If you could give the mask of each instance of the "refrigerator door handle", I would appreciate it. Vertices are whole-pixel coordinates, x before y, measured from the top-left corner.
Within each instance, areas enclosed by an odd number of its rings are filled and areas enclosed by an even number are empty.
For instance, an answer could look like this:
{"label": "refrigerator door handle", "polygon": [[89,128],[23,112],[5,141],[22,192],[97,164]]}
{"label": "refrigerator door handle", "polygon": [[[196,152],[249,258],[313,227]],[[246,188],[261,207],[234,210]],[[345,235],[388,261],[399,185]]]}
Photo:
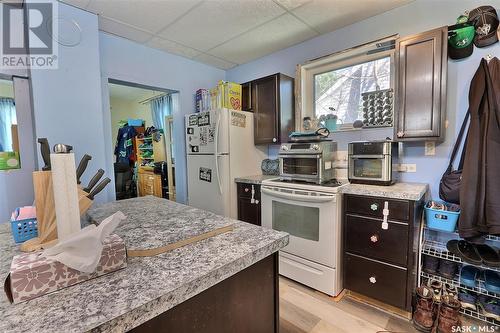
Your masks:
{"label": "refrigerator door handle", "polygon": [[222,194],[222,186],[220,178],[219,170],[218,157],[219,159],[218,152],[218,140],[219,132],[220,118],[220,114],[217,110],[217,117],[215,131],[214,136],[215,134],[214,143],[214,150],[215,164],[217,181],[218,183],[219,193]]}

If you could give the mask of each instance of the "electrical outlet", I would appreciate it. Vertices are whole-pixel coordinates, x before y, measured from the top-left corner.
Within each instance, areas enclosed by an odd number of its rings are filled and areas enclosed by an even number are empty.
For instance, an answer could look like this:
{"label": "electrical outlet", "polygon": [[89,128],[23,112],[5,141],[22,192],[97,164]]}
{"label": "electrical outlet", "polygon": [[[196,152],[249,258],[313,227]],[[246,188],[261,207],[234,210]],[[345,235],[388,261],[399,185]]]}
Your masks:
{"label": "electrical outlet", "polygon": [[426,141],[425,144],[425,155],[430,156],[431,156],[436,154],[435,147],[435,142],[433,141]]}
{"label": "electrical outlet", "polygon": [[416,172],[416,164],[399,164],[396,170],[399,172]]}
{"label": "electrical outlet", "polygon": [[406,167],[406,172],[416,172],[416,164],[407,164]]}

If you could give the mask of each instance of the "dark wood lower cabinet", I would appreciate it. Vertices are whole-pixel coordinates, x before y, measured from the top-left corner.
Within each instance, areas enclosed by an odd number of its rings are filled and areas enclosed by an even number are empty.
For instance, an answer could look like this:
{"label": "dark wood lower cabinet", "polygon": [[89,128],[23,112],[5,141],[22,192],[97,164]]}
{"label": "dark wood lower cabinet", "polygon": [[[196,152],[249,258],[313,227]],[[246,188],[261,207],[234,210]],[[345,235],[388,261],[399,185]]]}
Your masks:
{"label": "dark wood lower cabinet", "polygon": [[199,332],[210,333],[250,333],[259,332],[266,333],[279,333],[279,297],[278,274],[278,254],[275,253],[195,296],[130,331],[135,333],[152,332],[164,332],[187,333]]}
{"label": "dark wood lower cabinet", "polygon": [[[344,229],[344,287],[347,289],[410,312],[412,311],[412,300],[416,286],[418,249],[420,222],[423,205],[423,201],[398,200],[385,198],[344,194],[344,215],[343,219]],[[386,204],[389,211],[387,228],[383,228],[383,209]]]}
{"label": "dark wood lower cabinet", "polygon": [[[260,185],[255,184],[237,183],[238,219],[239,220],[261,226],[261,205],[260,198],[261,200]],[[253,193],[254,202],[252,202],[252,189]]]}

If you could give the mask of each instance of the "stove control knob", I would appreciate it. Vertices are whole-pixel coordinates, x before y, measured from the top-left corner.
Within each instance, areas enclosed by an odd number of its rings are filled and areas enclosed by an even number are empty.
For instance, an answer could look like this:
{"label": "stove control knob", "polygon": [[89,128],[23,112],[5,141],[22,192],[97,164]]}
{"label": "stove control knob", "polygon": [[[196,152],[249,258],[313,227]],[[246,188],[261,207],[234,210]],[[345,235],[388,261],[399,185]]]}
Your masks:
{"label": "stove control knob", "polygon": [[316,144],[312,146],[312,149],[318,151],[320,149],[319,145]]}
{"label": "stove control knob", "polygon": [[289,149],[288,146],[284,145],[282,145],[281,148],[281,150],[286,151],[290,150]]}

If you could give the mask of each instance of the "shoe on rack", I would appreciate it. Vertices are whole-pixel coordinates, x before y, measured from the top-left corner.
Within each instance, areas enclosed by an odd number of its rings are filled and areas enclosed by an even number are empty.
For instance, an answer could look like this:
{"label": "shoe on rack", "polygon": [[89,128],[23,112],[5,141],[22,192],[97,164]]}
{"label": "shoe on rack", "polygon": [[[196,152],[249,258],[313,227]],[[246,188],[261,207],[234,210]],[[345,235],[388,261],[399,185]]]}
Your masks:
{"label": "shoe on rack", "polygon": [[450,333],[456,331],[456,327],[461,326],[459,311],[462,304],[456,299],[447,295],[442,297],[442,301],[438,312],[437,323],[435,329],[435,333]]}
{"label": "shoe on rack", "polygon": [[441,302],[442,290],[443,286],[442,282],[434,279],[429,279],[428,282],[428,287],[432,289],[434,302],[438,303]]}
{"label": "shoe on rack", "polygon": [[422,270],[427,273],[432,274],[437,274],[438,269],[440,260],[439,258],[433,256],[423,255],[423,265]]}
{"label": "shoe on rack", "polygon": [[417,300],[416,309],[413,315],[413,324],[415,328],[422,332],[431,332],[436,317],[437,311],[437,307],[433,300],[433,291],[428,286],[422,285],[416,289]]}
{"label": "shoe on rack", "polygon": [[485,270],[484,272],[483,270],[483,281],[484,279],[483,285],[486,290],[493,293],[500,294],[500,273],[496,271],[489,270]]}
{"label": "shoe on rack", "polygon": [[500,256],[497,251],[492,247],[486,244],[476,244],[474,245],[484,265],[494,267],[500,267]]}
{"label": "shoe on rack", "polygon": [[489,318],[499,321],[500,319],[500,303],[497,299],[483,295],[479,295],[478,300],[478,308],[480,309],[480,313],[486,317]]}
{"label": "shoe on rack", "polygon": [[468,309],[475,311],[477,310],[476,304],[477,302],[477,296],[475,293],[465,289],[461,288],[459,289],[458,298],[462,307]]}
{"label": "shoe on rack", "polygon": [[477,286],[477,278],[478,278],[480,274],[480,270],[476,267],[468,265],[464,265],[461,270],[460,277],[460,283],[464,285],[469,287],[474,288]]}
{"label": "shoe on rack", "polygon": [[443,296],[447,295],[458,300],[458,290],[456,286],[446,283],[443,285],[442,292]]}
{"label": "shoe on rack", "polygon": [[438,274],[446,278],[450,279],[454,279],[458,269],[458,263],[448,260],[444,259],[440,259],[439,265]]}
{"label": "shoe on rack", "polygon": [[464,240],[455,240],[457,239],[448,241],[446,246],[448,251],[455,255],[459,257],[465,262],[470,263],[476,265],[481,265],[483,262],[481,258],[475,245],[468,242]]}

